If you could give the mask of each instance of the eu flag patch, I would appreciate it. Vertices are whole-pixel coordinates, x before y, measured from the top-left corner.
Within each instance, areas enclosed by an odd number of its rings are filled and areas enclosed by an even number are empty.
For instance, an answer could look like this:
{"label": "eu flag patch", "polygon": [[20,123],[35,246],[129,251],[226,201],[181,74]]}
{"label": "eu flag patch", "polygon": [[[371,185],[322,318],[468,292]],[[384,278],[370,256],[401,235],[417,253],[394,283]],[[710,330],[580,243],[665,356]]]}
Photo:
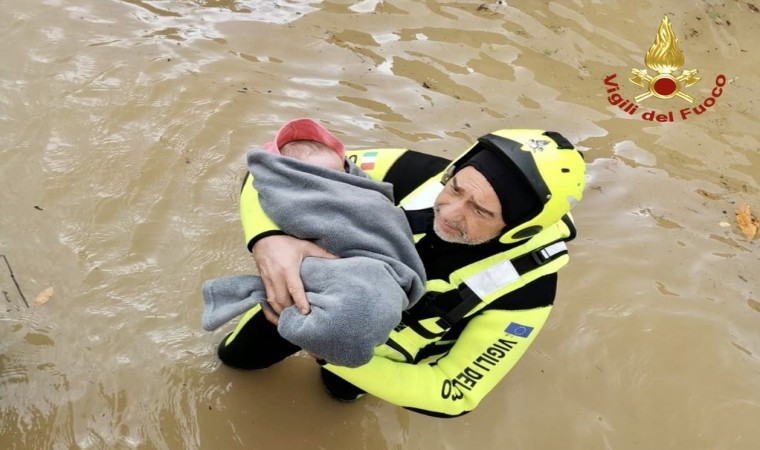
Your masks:
{"label": "eu flag patch", "polygon": [[505,331],[506,333],[519,337],[527,338],[531,333],[533,331],[533,327],[531,327],[519,324],[519,323],[512,322],[506,327]]}

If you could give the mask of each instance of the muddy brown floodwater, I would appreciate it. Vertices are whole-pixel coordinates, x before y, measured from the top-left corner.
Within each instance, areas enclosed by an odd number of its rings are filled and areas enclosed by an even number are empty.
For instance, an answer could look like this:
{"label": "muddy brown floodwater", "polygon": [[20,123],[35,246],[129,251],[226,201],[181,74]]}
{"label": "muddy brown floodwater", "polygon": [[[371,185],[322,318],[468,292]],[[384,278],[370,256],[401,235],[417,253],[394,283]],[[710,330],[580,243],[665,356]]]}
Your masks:
{"label": "muddy brown floodwater", "polygon": [[[333,0],[221,1],[199,0],[7,0],[0,3],[0,269],[0,449],[505,449],[758,449],[760,439],[760,239],[748,240],[737,230],[733,212],[743,203],[760,212],[759,48],[760,2],[650,1],[509,1],[502,5],[477,1]],[[428,418],[368,397],[354,404],[335,403],[322,392],[316,366],[305,356],[296,356],[269,370],[248,375],[221,367],[214,348],[229,326],[209,334],[200,328],[200,285],[205,279],[252,270],[239,225],[236,200],[247,147],[265,142],[283,121],[304,115],[318,118],[351,148],[404,147],[453,158],[479,136],[504,127],[559,130],[586,152],[589,186],[575,214],[580,233],[571,244],[572,263],[561,272],[557,304],[549,322],[523,360],[473,413],[451,420]],[[643,61],[664,15],[670,18],[688,69],[697,69],[701,81],[681,91],[695,99],[649,97],[632,107],[634,97],[648,91],[628,81],[632,69],[647,69]],[[33,298],[49,286],[55,290],[47,304],[36,304]]]}

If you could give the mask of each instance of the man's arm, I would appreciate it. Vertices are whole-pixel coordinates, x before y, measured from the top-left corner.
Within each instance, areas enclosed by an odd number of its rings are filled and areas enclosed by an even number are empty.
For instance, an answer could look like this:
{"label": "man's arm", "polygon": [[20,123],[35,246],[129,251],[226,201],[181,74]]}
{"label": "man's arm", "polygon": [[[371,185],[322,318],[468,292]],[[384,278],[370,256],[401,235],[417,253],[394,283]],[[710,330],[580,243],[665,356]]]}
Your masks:
{"label": "man's arm", "polygon": [[240,215],[246,243],[248,250],[252,251],[254,244],[259,240],[268,236],[285,234],[279,228],[264,212],[260,205],[257,192],[253,185],[253,177],[249,171],[245,177],[240,196]]}
{"label": "man's arm", "polygon": [[425,361],[414,364],[399,362],[376,356],[366,365],[356,368],[348,368],[326,364],[325,368],[371,394],[387,401],[421,413],[441,417],[455,417],[473,410],[479,403],[515,365],[533,341],[548,317],[551,306],[519,311],[488,310],[473,318],[464,329],[459,338],[445,355],[434,361]]}
{"label": "man's arm", "polygon": [[[305,256],[334,257],[312,243],[287,236],[264,212],[259,203],[258,194],[253,185],[253,176],[248,172],[244,181],[240,199],[240,213],[247,248],[254,253],[255,260],[265,286],[268,302],[276,314],[295,301],[302,312],[307,312],[309,308],[300,278],[300,266]],[[371,178],[388,182],[394,185],[394,197],[397,202],[428,178],[441,171],[448,163],[446,159],[404,149],[378,149],[348,152],[345,155],[366,172]],[[274,323],[278,322],[275,315],[267,314],[267,318]]]}
{"label": "man's arm", "polygon": [[[277,324],[279,313],[285,308],[295,303],[302,314],[308,314],[310,309],[300,276],[300,264],[308,256],[327,258],[336,257],[309,241],[305,241],[286,235],[264,212],[260,205],[257,192],[253,186],[253,177],[249,172],[245,178],[240,200],[241,218],[248,249],[253,252],[256,265],[265,287],[268,305],[272,309],[263,308],[264,314],[270,322]],[[274,239],[263,239],[270,236]]]}

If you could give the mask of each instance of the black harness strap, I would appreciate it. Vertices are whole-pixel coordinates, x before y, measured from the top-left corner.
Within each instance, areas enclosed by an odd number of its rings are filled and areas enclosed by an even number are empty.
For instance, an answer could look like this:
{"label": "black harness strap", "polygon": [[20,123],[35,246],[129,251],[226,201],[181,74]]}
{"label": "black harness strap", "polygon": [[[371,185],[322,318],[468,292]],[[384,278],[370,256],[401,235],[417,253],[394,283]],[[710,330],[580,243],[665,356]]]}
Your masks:
{"label": "black harness strap", "polygon": [[[483,301],[463,282],[457,289],[440,293],[434,292],[428,292],[411,311],[404,311],[402,321],[419,335],[427,339],[432,339],[441,336],[458,323]],[[576,235],[576,230],[568,215],[564,215],[562,220],[570,231],[570,236],[550,243],[538,249],[512,259],[511,262],[517,272],[521,276],[546,264],[568,253],[566,249],[553,253],[547,252],[546,249],[557,243],[572,240]],[[429,232],[435,216],[431,207],[423,210],[404,211],[408,220],[413,233]],[[515,302],[513,298],[506,297],[494,300],[484,307],[496,309],[505,308],[518,310],[529,309],[547,305],[544,299],[535,300],[531,299]],[[420,321],[432,317],[439,317],[436,323],[444,330],[438,333],[432,332],[421,325]]]}
{"label": "black harness strap", "polygon": [[520,276],[543,265],[559,257],[568,253],[566,249],[548,256],[543,251],[546,247],[563,241],[560,240],[549,244],[546,246],[511,260],[512,263]]}
{"label": "black harness strap", "polygon": [[572,241],[577,235],[577,230],[573,222],[570,218],[569,215],[564,215],[561,219],[563,223],[567,226],[570,232],[570,233],[569,237],[564,240],[567,242]]}
{"label": "black harness strap", "polygon": [[463,284],[455,291],[461,299],[461,301],[438,320],[436,324],[445,330],[447,330],[462,319],[465,315],[479,304],[481,300],[470,288]]}
{"label": "black harness strap", "polygon": [[[426,339],[433,339],[440,336],[444,335],[446,330],[439,333],[435,333],[430,331],[421,325],[418,320],[408,320],[408,327],[415,331],[419,335]],[[404,323],[407,324],[407,322],[405,319]],[[408,317],[407,315],[403,317]]]}
{"label": "black harness strap", "polygon": [[[471,311],[483,301],[463,282],[458,289],[443,293],[439,297],[446,296],[450,306],[447,312],[445,312],[437,322],[437,325],[445,330],[449,329],[460,321]],[[567,250],[562,250],[553,254],[547,255],[544,251],[546,248],[564,240],[558,240],[524,255],[515,258],[511,261],[520,276],[526,273],[536,269],[568,253]],[[492,302],[484,307],[495,306]]]}
{"label": "black harness strap", "polygon": [[414,359],[408,351],[391,339],[388,339],[386,342],[387,345],[401,354],[407,362],[412,362]]}

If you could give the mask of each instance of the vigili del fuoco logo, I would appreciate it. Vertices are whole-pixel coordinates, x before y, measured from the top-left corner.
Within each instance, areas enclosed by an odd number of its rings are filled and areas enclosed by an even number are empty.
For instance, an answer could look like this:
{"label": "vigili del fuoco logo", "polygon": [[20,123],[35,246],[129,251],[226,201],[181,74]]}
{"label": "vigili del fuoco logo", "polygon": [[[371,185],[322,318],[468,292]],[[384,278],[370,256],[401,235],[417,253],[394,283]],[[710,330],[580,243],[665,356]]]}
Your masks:
{"label": "vigili del fuoco logo", "polygon": [[[695,97],[689,94],[687,89],[701,81],[697,69],[681,70],[685,61],[683,53],[678,46],[678,42],[667,16],[662,20],[653,44],[644,56],[644,62],[648,69],[633,68],[629,82],[643,89],[641,93],[635,96],[633,101],[626,99],[619,93],[620,87],[616,81],[617,77],[616,72],[604,78],[609,103],[616,106],[631,116],[637,115],[643,102],[651,97],[664,100],[669,100],[677,97],[683,102],[687,102],[690,106],[664,112],[652,109],[641,111],[640,118],[647,121],[672,122],[703,114],[716,103],[717,99],[723,94],[723,88],[727,82],[726,76],[721,73],[717,76],[710,96],[695,105]],[[655,73],[650,74],[648,68]]]}

